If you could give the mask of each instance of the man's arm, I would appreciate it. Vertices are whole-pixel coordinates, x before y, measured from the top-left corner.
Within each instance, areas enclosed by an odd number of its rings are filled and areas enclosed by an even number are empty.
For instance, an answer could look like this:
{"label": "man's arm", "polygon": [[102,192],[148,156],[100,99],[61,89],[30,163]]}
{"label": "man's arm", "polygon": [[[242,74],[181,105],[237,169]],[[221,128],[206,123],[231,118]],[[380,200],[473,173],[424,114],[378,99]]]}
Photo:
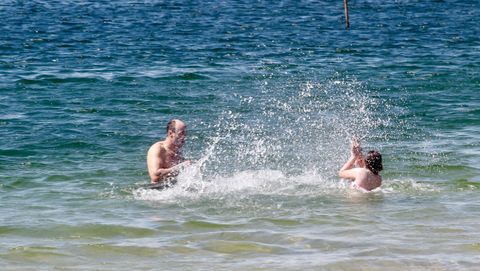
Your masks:
{"label": "man's arm", "polygon": [[165,166],[167,157],[167,151],[161,146],[152,146],[148,153],[147,161],[148,165],[148,169],[151,180],[152,183],[156,183],[161,181],[170,175],[175,175],[186,166],[190,165],[191,161],[187,160],[174,166],[166,168]]}
{"label": "man's arm", "polygon": [[152,183],[156,183],[163,179],[165,175],[169,174],[171,171],[165,168],[162,168],[166,160],[166,153],[164,148],[158,143],[156,143],[149,149],[147,157],[147,162],[149,175]]}
{"label": "man's arm", "polygon": [[155,175],[159,177],[161,179],[171,174],[176,174],[186,166],[190,165],[190,160],[189,162],[188,160],[183,162],[169,168],[158,168],[155,173]]}

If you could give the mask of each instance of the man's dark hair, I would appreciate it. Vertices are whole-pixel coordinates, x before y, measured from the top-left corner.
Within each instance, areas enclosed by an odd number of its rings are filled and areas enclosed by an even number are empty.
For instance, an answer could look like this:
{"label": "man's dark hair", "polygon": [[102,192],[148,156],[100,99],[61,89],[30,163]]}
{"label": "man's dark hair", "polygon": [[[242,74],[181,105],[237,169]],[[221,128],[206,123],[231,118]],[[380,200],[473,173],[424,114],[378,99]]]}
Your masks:
{"label": "man's dark hair", "polygon": [[176,130],[176,121],[177,120],[173,119],[169,121],[167,125],[166,129],[167,135],[169,131],[173,131],[175,134]]}
{"label": "man's dark hair", "polygon": [[373,150],[368,152],[365,158],[365,162],[366,168],[370,170],[373,173],[377,175],[382,170],[383,170],[382,160],[382,156],[381,155],[378,151]]}

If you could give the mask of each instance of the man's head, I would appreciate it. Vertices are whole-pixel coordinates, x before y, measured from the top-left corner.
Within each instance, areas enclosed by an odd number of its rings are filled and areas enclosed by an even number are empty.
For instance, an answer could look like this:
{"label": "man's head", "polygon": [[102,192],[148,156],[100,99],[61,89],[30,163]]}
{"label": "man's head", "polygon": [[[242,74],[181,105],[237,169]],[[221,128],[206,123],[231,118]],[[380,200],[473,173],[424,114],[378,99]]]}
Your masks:
{"label": "man's head", "polygon": [[168,122],[167,127],[167,136],[175,147],[179,148],[183,146],[185,141],[186,133],[186,127],[185,123],[180,120],[176,119],[173,119]]}
{"label": "man's head", "polygon": [[365,157],[365,164],[366,168],[373,172],[374,174],[378,174],[381,170],[383,170],[382,160],[382,156],[381,155],[378,151],[372,150],[373,151],[369,151]]}

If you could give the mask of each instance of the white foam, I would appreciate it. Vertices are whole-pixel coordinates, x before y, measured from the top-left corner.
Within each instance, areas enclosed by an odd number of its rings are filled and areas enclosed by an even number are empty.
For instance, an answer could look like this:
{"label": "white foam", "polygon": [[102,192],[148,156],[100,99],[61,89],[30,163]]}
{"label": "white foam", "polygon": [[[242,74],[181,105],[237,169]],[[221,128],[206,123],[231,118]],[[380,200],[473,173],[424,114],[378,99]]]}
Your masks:
{"label": "white foam", "polygon": [[382,186],[382,192],[387,193],[411,193],[436,192],[440,192],[440,187],[436,186],[432,183],[421,182],[411,179],[393,179],[391,180],[384,180]]}
{"label": "white foam", "polygon": [[334,195],[351,197],[366,194],[395,194],[428,193],[438,192],[440,189],[432,184],[415,182],[415,180],[400,180],[396,179],[390,180],[385,180],[382,187],[369,191],[361,191],[350,188],[350,182],[336,178],[329,179],[325,179],[314,173],[307,173],[297,176],[287,176],[280,171],[276,170],[268,170],[244,171],[236,173],[230,176],[217,176],[211,179],[203,179],[198,171],[199,167],[191,167],[190,169],[181,173],[178,177],[178,183],[174,187],[163,190],[154,190],[141,188],[134,191],[134,198],[140,200],[170,202],[176,202],[186,200],[218,199],[228,197],[232,199],[236,198],[240,199],[251,196],[258,195],[285,196],[312,197],[324,195]]}
{"label": "white foam", "polygon": [[141,188],[134,191],[134,198],[141,200],[147,200],[173,202],[177,200],[186,198],[193,200],[207,198],[212,198],[233,197],[242,198],[255,195],[300,196],[317,196],[322,194],[343,193],[350,189],[347,181],[322,179],[318,174],[306,173],[299,176],[287,176],[280,171],[276,170],[260,170],[242,171],[229,176],[219,176],[209,179],[204,179],[195,171],[199,168],[191,167],[190,169],[181,173],[178,177],[178,183],[172,188],[160,191]]}
{"label": "white foam", "polygon": [[14,114],[8,114],[0,115],[0,120],[8,120],[21,119],[26,117],[26,115],[22,113],[16,113]]}

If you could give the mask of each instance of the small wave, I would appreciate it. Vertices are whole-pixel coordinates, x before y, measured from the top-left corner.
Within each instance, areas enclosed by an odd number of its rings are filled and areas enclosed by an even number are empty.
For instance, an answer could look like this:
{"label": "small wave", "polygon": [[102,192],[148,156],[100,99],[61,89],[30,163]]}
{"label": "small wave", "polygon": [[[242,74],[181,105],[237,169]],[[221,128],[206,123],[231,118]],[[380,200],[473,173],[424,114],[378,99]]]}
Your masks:
{"label": "small wave", "polygon": [[61,225],[57,225],[41,227],[20,227],[6,226],[0,227],[0,233],[8,233],[15,236],[21,236],[30,237],[41,236],[47,238],[56,238],[75,239],[80,236],[84,238],[99,238],[97,237],[107,238],[119,236],[129,238],[139,238],[153,236],[156,232],[154,229],[139,227],[119,225],[93,224],[69,225],[63,224]]}
{"label": "small wave", "polygon": [[385,193],[423,193],[440,192],[440,187],[433,184],[434,183],[419,182],[412,179],[402,180],[396,179],[391,180],[385,180],[382,185],[381,191]]}
{"label": "small wave", "polygon": [[9,249],[6,255],[10,256],[14,256],[15,258],[19,259],[23,262],[31,261],[34,259],[41,259],[45,261],[53,261],[64,258],[70,256],[69,254],[55,247],[45,246],[17,246]]}
{"label": "small wave", "polygon": [[131,75],[120,75],[112,79],[113,83],[121,83],[119,84],[130,83],[128,84],[134,83],[138,84],[143,82],[167,81],[174,81],[181,80],[188,81],[201,80],[205,80],[212,79],[212,77],[204,75],[194,72],[188,72],[177,74],[149,72],[141,72],[143,73],[138,73]]}
{"label": "small wave", "polygon": [[210,79],[210,77],[193,72],[187,72],[185,73],[173,75],[156,77],[152,78],[152,79],[164,81],[162,80],[201,80]]}
{"label": "small wave", "polygon": [[261,254],[272,254],[279,253],[285,251],[285,249],[279,246],[270,245],[262,244],[256,242],[248,241],[232,241],[216,240],[207,241],[201,245],[203,249],[214,252],[219,253],[226,254],[251,253],[256,255]]}
{"label": "small wave", "polygon": [[0,155],[8,157],[23,157],[32,156],[36,154],[37,152],[27,149],[21,149],[15,148],[17,149],[4,149],[0,150]]}
{"label": "small wave", "polygon": [[90,142],[82,141],[78,140],[72,141],[74,140],[70,141],[67,141],[55,142],[54,147],[60,149],[99,149],[97,144]]}
{"label": "small wave", "polygon": [[336,53],[343,54],[355,54],[360,53],[363,51],[351,48],[336,48],[335,51]]}
{"label": "small wave", "polygon": [[15,120],[22,119],[26,118],[26,115],[23,113],[16,113],[14,114],[8,114],[0,115],[0,120]]}
{"label": "small wave", "polygon": [[466,191],[470,190],[472,191],[476,190],[480,190],[480,182],[466,179],[461,178],[463,179],[457,179],[452,182],[451,183],[456,190],[462,191]]}
{"label": "small wave", "polygon": [[40,84],[38,85],[49,84],[54,84],[75,83],[96,83],[102,81],[98,76],[90,75],[84,75],[82,76],[78,75],[64,76],[60,77],[55,75],[41,75],[33,78],[24,78],[17,80],[17,83],[25,85],[33,85]]}

